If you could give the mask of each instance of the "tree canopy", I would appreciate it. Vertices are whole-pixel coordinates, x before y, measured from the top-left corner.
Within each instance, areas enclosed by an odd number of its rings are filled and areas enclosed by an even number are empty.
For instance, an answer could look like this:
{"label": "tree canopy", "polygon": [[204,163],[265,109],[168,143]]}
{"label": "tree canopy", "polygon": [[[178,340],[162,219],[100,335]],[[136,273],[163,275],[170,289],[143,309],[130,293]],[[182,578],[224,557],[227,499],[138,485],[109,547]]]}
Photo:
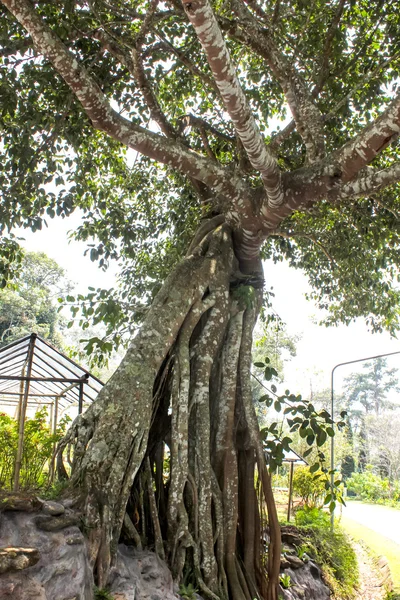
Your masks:
{"label": "tree canopy", "polygon": [[[213,5],[213,27],[218,28],[230,55],[229,67],[238,76],[232,98],[240,98],[252,120],[254,139],[264,138],[266,150],[250,150],[222,91],[223,64],[212,63],[212,52],[198,34],[191,12],[178,2],[121,2],[111,5],[105,1],[28,4],[11,0],[4,2],[23,24],[23,28],[3,7],[0,32],[1,47],[0,91],[2,106],[1,206],[2,248],[11,259],[0,263],[6,272],[14,263],[15,243],[5,232],[17,224],[39,230],[45,220],[57,215],[64,217],[80,207],[84,215],[76,236],[91,243],[91,258],[104,267],[111,256],[121,258],[123,290],[113,307],[112,328],[126,326],[126,298],[130,297],[132,318],[141,319],[140,300],[147,305],[174,264],[183,255],[201,217],[223,213],[237,226],[239,239],[246,230],[256,232],[257,248],[264,238],[262,253],[279,261],[285,258],[308,273],[318,305],[329,310],[327,321],[333,323],[364,315],[373,329],[398,329],[398,291],[391,283],[397,279],[398,201],[394,187],[385,188],[398,180],[398,120],[399,16],[392,2],[299,2],[245,3],[238,0]],[[270,157],[286,199],[279,209],[265,208],[269,188],[254,152]],[[89,95],[99,103],[99,115],[94,115],[79,91],[84,81]],[[39,42],[50,31],[56,36],[52,53]],[[67,51],[64,70],[52,67],[60,50]],[[232,211],[232,198],[239,196],[244,204],[239,216]],[[249,217],[252,203],[261,214],[261,220]],[[291,112],[294,119],[284,126]]]}

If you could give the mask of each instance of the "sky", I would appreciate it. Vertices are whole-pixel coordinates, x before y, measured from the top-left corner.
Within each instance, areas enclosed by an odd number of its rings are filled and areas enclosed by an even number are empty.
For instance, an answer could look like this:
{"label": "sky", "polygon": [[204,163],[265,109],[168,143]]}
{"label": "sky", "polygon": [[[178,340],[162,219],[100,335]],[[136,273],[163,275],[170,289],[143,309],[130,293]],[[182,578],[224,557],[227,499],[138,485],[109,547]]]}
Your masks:
{"label": "sky", "polygon": [[[292,392],[307,395],[311,385],[314,390],[330,388],[331,371],[335,364],[385,353],[400,351],[400,341],[393,339],[388,333],[371,334],[361,318],[351,325],[326,328],[316,324],[323,315],[312,302],[306,300],[305,295],[310,289],[305,275],[283,263],[275,264],[270,260],[264,264],[266,288],[274,287],[273,308],[285,323],[289,334],[301,336],[297,346],[297,355],[286,364],[284,386]],[[20,243],[29,251],[44,252],[66,270],[68,278],[76,283],[76,292],[85,293],[88,286],[108,288],[114,286],[118,267],[114,262],[106,272],[99,269],[84,253],[87,246],[84,242],[69,241],[67,233],[79,224],[80,214],[78,212],[66,219],[56,218],[48,221],[48,227],[39,232],[34,233],[22,229],[17,234],[26,239]],[[344,377],[362,366],[339,367],[335,374],[335,389],[339,390]],[[388,366],[400,368],[400,355],[388,358]]]}

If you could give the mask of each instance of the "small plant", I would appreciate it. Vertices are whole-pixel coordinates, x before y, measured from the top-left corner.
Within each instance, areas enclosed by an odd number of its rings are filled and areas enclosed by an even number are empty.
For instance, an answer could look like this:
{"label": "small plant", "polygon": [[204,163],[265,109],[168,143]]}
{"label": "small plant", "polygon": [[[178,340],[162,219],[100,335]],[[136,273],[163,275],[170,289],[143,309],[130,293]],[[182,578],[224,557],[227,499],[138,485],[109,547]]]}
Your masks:
{"label": "small plant", "polygon": [[197,588],[194,587],[192,583],[190,583],[186,585],[182,583],[179,588],[179,593],[181,597],[185,600],[195,600],[197,591]]}
{"label": "small plant", "polygon": [[304,546],[307,546],[307,553],[321,566],[325,580],[334,593],[334,597],[349,599],[353,598],[358,582],[358,568],[356,555],[350,541],[342,529],[336,523],[334,532],[331,529],[330,516],[328,512],[315,508],[304,507],[296,512],[296,524],[300,529],[301,536],[305,541]]}
{"label": "small plant", "polygon": [[291,578],[289,574],[282,574],[280,577],[280,582],[281,586],[285,589],[289,589],[293,584],[291,582]]}
{"label": "small plant", "polygon": [[309,557],[308,557],[307,553],[309,552],[309,548],[306,544],[302,544],[302,545],[297,547],[296,550],[297,557],[304,561],[304,562],[308,562]]}
{"label": "small plant", "polygon": [[94,590],[94,600],[114,600],[114,599],[110,592],[104,588],[99,588],[95,587]]}

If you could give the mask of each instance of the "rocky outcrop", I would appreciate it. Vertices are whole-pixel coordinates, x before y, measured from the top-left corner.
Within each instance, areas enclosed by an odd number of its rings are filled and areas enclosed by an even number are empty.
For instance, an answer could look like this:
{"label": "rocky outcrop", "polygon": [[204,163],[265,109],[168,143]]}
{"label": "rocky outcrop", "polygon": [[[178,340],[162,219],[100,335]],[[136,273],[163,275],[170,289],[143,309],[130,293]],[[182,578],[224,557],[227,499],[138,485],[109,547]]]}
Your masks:
{"label": "rocky outcrop", "polygon": [[323,582],[321,568],[306,554],[298,555],[298,548],[304,543],[296,528],[291,526],[282,528],[283,554],[281,561],[281,580],[287,587],[281,586],[281,596],[286,600],[328,600],[331,596],[331,592],[328,586]]}
{"label": "rocky outcrop", "polygon": [[[93,600],[93,580],[83,535],[76,525],[76,517],[71,511],[65,510],[66,516],[70,519],[74,518],[74,525],[69,521],[64,522],[64,527],[54,531],[45,531],[37,527],[37,519],[42,518],[56,521],[61,518],[57,510],[57,516],[35,512],[25,512],[21,507],[22,503],[15,500],[7,505],[7,511],[2,513],[0,527],[0,547],[20,549],[20,559],[25,558],[23,570],[7,569],[0,575],[0,600]],[[33,501],[28,503],[29,510],[33,510],[33,505],[39,511],[45,504]],[[24,549],[29,549],[29,553],[23,552]],[[28,557],[31,563],[26,563]]]}
{"label": "rocky outcrop", "polygon": [[23,570],[34,565],[39,561],[40,557],[39,551],[35,548],[25,548],[8,547],[4,548],[0,548],[0,574]]}
{"label": "rocky outcrop", "polygon": [[[89,563],[84,537],[78,526],[80,522],[79,515],[68,508],[69,503],[42,502],[38,499],[14,496],[10,499],[3,502],[0,523],[0,600],[94,600],[92,569]],[[112,569],[108,586],[116,600],[177,600],[181,597],[175,593],[171,574],[165,563],[152,552],[135,550],[122,544],[119,548],[116,564]]]}
{"label": "rocky outcrop", "polygon": [[115,600],[175,600],[181,597],[174,593],[174,586],[171,574],[166,564],[162,561],[153,553],[146,551],[138,551],[133,548],[121,544],[119,547],[116,565],[110,573],[109,586]]}
{"label": "rocky outcrop", "polygon": [[[0,600],[94,600],[94,583],[84,537],[78,526],[82,525],[78,514],[71,509],[71,502],[56,503],[32,498],[14,496],[7,500],[3,498],[0,520]],[[174,584],[168,566],[152,552],[142,551],[120,544],[115,566],[111,570],[108,587],[115,600],[177,600],[181,598]],[[286,577],[287,589],[281,588],[281,596],[286,600],[327,600],[330,596],[329,590],[322,580],[320,568],[305,556],[299,557],[297,549],[302,542],[294,528],[283,531],[284,549],[281,564],[281,574]]]}

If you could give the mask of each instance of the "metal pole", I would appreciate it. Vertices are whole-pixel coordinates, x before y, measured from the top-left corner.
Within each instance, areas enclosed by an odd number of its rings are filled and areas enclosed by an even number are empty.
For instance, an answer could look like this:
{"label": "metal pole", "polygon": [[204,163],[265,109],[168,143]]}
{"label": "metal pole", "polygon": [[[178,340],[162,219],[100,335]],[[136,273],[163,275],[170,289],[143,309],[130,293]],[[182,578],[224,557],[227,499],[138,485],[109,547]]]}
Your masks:
{"label": "metal pole", "polygon": [[[339,367],[351,364],[372,360],[389,356],[396,355],[400,354],[400,351],[396,351],[363,358],[339,363],[334,366],[331,372],[331,416],[334,421],[334,376],[335,370]],[[334,485],[334,436],[331,439],[331,490],[333,493]],[[334,525],[334,511],[332,511],[331,516],[331,528],[333,531]]]}
{"label": "metal pole", "polygon": [[19,413],[18,434],[18,445],[15,463],[13,490],[14,492],[18,491],[19,485],[19,479],[22,460],[24,436],[25,422],[28,399],[29,393],[30,381],[36,338],[36,334],[32,334],[29,342],[27,358],[27,376],[25,379],[25,389]]}
{"label": "metal pole", "polygon": [[293,490],[293,482],[294,462],[292,461],[291,460],[290,467],[289,489],[289,497],[288,506],[287,517],[287,521],[290,522],[290,518],[292,502]]}

